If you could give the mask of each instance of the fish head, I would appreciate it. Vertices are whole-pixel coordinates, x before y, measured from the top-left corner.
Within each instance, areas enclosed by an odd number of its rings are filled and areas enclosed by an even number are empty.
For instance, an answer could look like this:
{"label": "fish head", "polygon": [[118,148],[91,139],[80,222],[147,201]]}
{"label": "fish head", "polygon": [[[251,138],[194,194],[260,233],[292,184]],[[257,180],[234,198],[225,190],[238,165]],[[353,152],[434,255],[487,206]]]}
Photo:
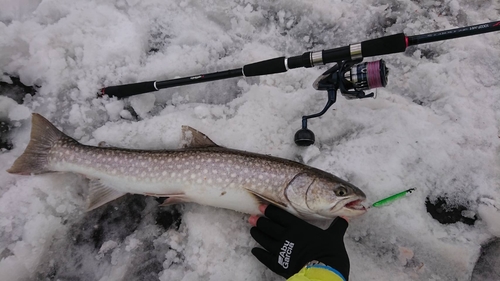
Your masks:
{"label": "fish head", "polygon": [[358,216],[366,212],[365,207],[361,205],[361,202],[365,200],[366,196],[360,189],[353,185],[332,175],[325,176],[316,176],[308,188],[306,194],[306,204],[309,210],[318,217],[329,218],[333,218],[337,216],[342,216],[351,217]]}

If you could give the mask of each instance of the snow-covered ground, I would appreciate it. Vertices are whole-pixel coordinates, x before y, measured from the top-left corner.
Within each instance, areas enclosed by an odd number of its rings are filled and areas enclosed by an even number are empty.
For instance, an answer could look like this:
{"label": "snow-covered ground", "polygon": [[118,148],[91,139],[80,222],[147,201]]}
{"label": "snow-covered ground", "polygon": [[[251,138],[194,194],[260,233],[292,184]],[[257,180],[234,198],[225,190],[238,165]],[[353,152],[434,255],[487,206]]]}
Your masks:
{"label": "snow-covered ground", "polygon": [[[301,124],[301,116],[317,112],[325,105],[326,93],[313,90],[312,83],[327,67],[291,70],[286,73],[252,78],[237,78],[170,89],[122,100],[95,98],[99,87],[142,81],[161,80],[235,68],[272,57],[299,55],[306,51],[329,49],[400,32],[413,35],[500,20],[499,0],[469,1],[392,0],[332,1],[129,0],[81,1],[59,0],[0,0],[0,82],[11,82],[9,76],[18,77],[26,85],[39,87],[36,94],[25,96],[21,106],[7,96],[0,96],[0,120],[12,126],[8,136],[15,147],[0,152],[0,279],[9,280],[282,280],[252,257],[249,250],[256,245],[249,235],[248,215],[194,204],[162,208],[154,198],[132,195],[86,214],[84,209],[88,180],[74,174],[49,174],[37,176],[16,176],[5,172],[29,142],[30,112],[40,113],[81,143],[96,145],[103,141],[112,146],[148,149],[177,148],[182,124],[197,128],[223,146],[296,160],[332,173],[355,184],[367,194],[367,204],[413,186],[418,189],[413,195],[352,220],[345,239],[351,262],[351,280],[469,280],[483,245],[500,236],[500,36],[499,32],[411,47],[405,53],[383,56],[390,70],[388,87],[378,90],[378,99],[346,100],[340,94],[337,103],[322,117],[308,122],[318,141],[306,149],[295,145],[292,137]],[[462,216],[478,218],[472,226],[463,223],[441,224],[426,211],[426,201],[433,202],[444,197],[449,206],[465,206]]]}

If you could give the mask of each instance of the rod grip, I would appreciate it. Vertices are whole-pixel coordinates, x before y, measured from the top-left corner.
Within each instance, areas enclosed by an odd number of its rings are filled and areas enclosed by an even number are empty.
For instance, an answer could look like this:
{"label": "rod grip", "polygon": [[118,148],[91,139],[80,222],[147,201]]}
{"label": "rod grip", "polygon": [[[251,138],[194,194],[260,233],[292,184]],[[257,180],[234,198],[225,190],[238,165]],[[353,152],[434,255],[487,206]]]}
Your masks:
{"label": "rod grip", "polygon": [[245,77],[264,75],[279,73],[286,72],[287,70],[285,66],[285,57],[281,57],[258,62],[250,64],[243,66],[243,73]]}
{"label": "rod grip", "polygon": [[386,36],[380,38],[368,40],[361,42],[362,52],[362,57],[368,57],[396,53],[400,52],[404,52],[407,46],[406,41],[406,37],[403,33],[399,33],[394,35]]}
{"label": "rod grip", "polygon": [[158,90],[155,87],[155,81],[148,81],[146,82],[136,83],[113,86],[106,87],[101,89],[99,96],[107,95],[111,97],[114,96],[119,98],[123,98],[144,93],[156,91]]}

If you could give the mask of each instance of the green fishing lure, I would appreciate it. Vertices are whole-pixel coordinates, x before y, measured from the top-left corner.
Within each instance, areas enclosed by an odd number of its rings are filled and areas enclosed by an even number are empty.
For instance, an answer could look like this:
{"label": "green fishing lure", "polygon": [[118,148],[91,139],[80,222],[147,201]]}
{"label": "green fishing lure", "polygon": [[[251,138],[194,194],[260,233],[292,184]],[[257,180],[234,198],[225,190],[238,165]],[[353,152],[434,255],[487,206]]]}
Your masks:
{"label": "green fishing lure", "polygon": [[416,190],[415,188],[411,188],[407,190],[393,195],[378,201],[372,204],[373,207],[380,207],[385,206],[389,204],[398,199],[405,197],[410,194]]}

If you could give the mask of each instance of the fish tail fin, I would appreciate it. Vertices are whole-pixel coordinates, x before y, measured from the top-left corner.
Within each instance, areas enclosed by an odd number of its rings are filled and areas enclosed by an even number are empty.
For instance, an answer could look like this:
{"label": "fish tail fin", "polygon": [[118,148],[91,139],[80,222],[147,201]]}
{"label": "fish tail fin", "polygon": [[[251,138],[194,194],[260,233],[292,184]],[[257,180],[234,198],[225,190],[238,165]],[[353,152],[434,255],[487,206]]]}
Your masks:
{"label": "fish tail fin", "polygon": [[10,173],[24,175],[45,173],[51,171],[47,168],[48,160],[48,156],[51,149],[61,138],[69,138],[46,119],[39,114],[33,113],[32,116],[32,124],[30,141],[23,154],[17,159],[15,161],[11,168],[6,171]]}

